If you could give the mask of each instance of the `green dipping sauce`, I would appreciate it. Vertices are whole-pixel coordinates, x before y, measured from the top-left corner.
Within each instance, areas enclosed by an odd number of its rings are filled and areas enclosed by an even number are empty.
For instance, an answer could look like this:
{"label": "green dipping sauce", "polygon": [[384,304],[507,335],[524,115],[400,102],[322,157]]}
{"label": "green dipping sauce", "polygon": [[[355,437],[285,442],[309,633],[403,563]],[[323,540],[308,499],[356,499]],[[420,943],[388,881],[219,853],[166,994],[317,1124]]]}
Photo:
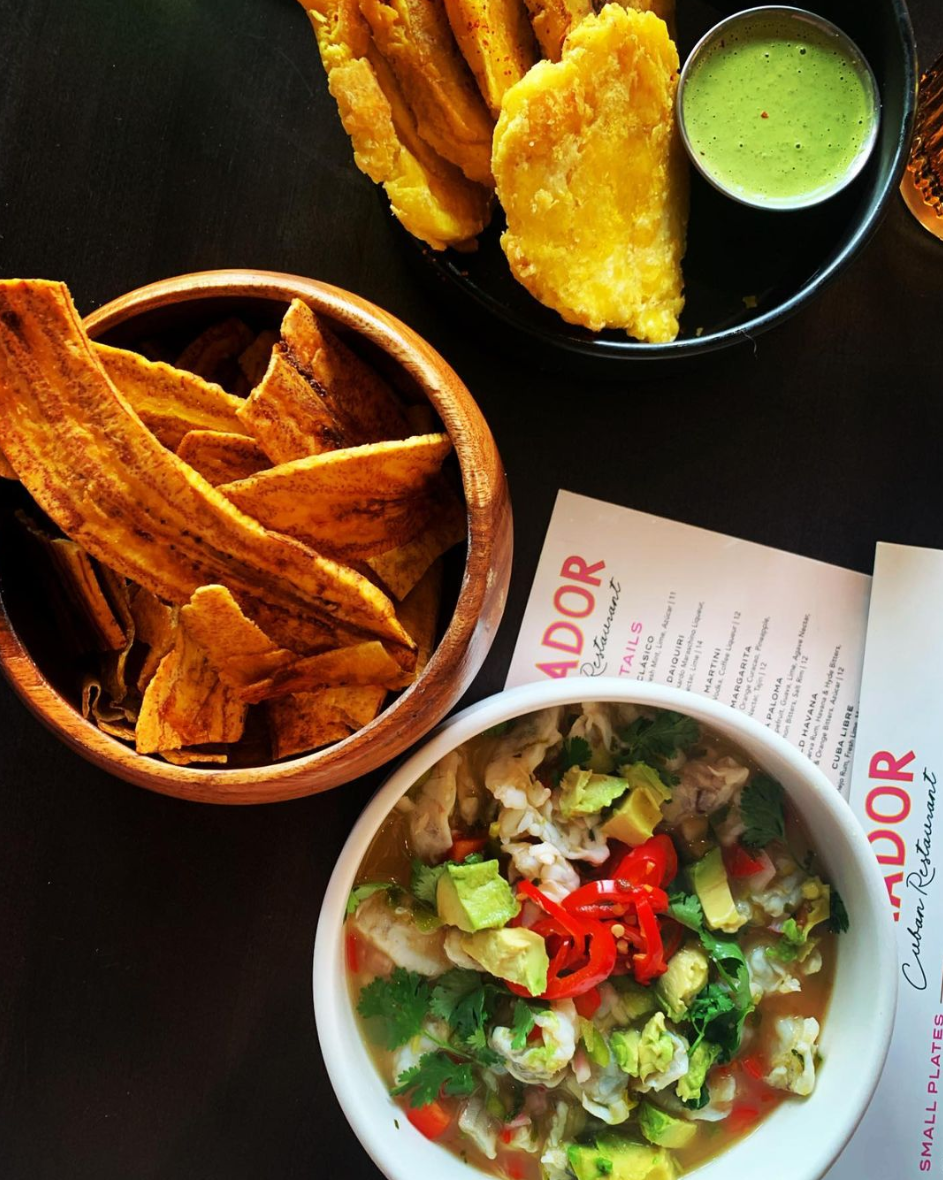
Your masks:
{"label": "green dipping sauce", "polygon": [[807,205],[838,191],[869,144],[878,115],[876,99],[867,69],[843,41],[808,21],[775,13],[759,13],[731,23],[704,47],[687,72],[682,99],[682,114],[689,145],[703,171],[722,188],[750,204],[784,208]]}

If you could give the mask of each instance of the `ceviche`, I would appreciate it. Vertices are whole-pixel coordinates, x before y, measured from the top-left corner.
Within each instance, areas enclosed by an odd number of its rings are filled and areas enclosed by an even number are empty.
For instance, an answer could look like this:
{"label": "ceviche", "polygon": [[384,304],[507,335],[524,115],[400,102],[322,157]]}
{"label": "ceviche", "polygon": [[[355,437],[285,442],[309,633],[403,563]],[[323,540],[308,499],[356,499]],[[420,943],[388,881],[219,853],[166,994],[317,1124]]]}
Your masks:
{"label": "ceviche", "polygon": [[620,703],[549,708],[494,727],[442,758],[403,798],[376,835],[348,903],[347,956],[352,995],[379,1068],[408,1119],[422,1132],[486,1171],[515,1180],[670,1180],[731,1145],[785,1099],[811,1095],[819,1062],[818,1040],[834,969],[836,936],[849,922],[839,895],[825,880],[781,786],[738,749],[683,715]]}

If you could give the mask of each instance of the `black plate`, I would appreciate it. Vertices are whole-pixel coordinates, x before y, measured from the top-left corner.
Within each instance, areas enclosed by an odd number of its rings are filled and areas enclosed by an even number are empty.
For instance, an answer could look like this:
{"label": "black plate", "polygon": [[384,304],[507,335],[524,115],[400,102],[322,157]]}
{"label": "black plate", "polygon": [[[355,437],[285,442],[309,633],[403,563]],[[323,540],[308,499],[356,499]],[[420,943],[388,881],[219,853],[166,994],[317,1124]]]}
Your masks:
{"label": "black plate", "polygon": [[[693,175],[687,254],[684,263],[686,299],[678,340],[669,344],[642,344],[614,330],[595,334],[569,324],[536,301],[512,276],[498,241],[504,226],[500,209],[474,254],[437,253],[398,230],[423,259],[423,271],[437,284],[459,292],[475,310],[497,320],[520,348],[522,332],[541,345],[535,359],[605,376],[626,376],[626,362],[661,362],[703,354],[749,339],[791,315],[843,270],[873,232],[901,178],[912,131],[916,83],[916,59],[913,32],[904,0],[798,0],[797,7],[808,7],[833,21],[856,41],[875,72],[882,99],[882,117],[877,144],[868,165],[850,187],[823,205],[797,213],[751,210],[721,195],[697,175]],[[699,0],[677,0],[681,61],[701,36],[720,19],[755,3],[708,4]],[[546,345],[556,351],[547,357]]]}

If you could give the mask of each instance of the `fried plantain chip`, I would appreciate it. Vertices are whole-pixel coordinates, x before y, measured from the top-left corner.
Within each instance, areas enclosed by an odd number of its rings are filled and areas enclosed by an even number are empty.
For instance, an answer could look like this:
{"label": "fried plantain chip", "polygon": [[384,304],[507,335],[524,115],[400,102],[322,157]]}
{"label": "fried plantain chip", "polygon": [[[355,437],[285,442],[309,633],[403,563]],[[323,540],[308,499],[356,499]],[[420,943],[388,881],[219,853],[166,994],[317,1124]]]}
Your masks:
{"label": "fried plantain chip", "polygon": [[234,316],[209,327],[191,342],[177,358],[176,366],[211,381],[215,381],[235,376],[238,371],[238,358],[253,341],[254,335],[245,323]]}
{"label": "fried plantain chip", "polygon": [[570,32],[587,16],[593,11],[593,0],[525,0],[531,19],[533,29],[545,57],[554,62],[561,60],[564,41]]}
{"label": "fried plantain chip", "polygon": [[406,412],[388,383],[339,339],[302,300],[294,299],[281,324],[282,338],[293,365],[314,384],[339,425],[342,436],[347,446],[405,438],[413,433]]}
{"label": "fried plantain chip", "polygon": [[319,693],[301,693],[268,702],[266,710],[273,759],[277,760],[332,744],[350,735],[351,727],[336,710],[325,710]]}
{"label": "fried plantain chip", "polygon": [[196,763],[203,763],[226,764],[229,756],[224,752],[199,751],[195,749],[165,750],[158,752],[160,756],[173,765],[186,766]]}
{"label": "fried plantain chip", "polygon": [[437,636],[439,609],[442,595],[443,565],[441,559],[437,559],[399,604],[396,616],[417,645],[416,678],[424,670],[434,650]]}
{"label": "fried plantain chip", "polygon": [[415,537],[433,513],[432,481],[452,447],[447,434],[436,434],[339,450],[283,464],[219,489],[239,508],[272,530],[305,540],[320,552],[346,558],[382,553]]}
{"label": "fried plantain chip", "polygon": [[324,687],[373,685],[388,688],[402,688],[413,680],[412,673],[405,673],[380,642],[374,641],[349,647],[337,649],[298,660],[268,677],[238,690],[239,698],[250,704]]}
{"label": "fried plantain chip", "polygon": [[458,166],[468,179],[484,185],[492,185],[490,154],[493,122],[470,73],[456,46],[442,0],[360,0],[360,7],[370,27],[377,48],[392,69],[414,115],[420,136],[443,158]]}
{"label": "fried plantain chip", "polygon": [[123,643],[119,649],[105,653],[102,659],[102,681],[114,704],[124,701],[128,694],[126,667],[135,638],[135,624],[130,605],[129,586],[125,578],[104,566],[99,566],[99,576],[103,589],[115,615],[119,620],[125,636]]}
{"label": "fried plantain chip", "polygon": [[63,531],[103,563],[170,602],[185,603],[197,587],[212,581],[227,585],[250,615],[250,602],[259,598],[289,616],[314,616],[330,628],[350,628],[412,648],[386,596],[362,576],[307,549],[295,540],[268,532],[238,510],[212,486],[158,442],[112,385],[94,354],[64,285],[42,281],[0,280],[0,445],[11,458],[26,489]]}
{"label": "fried plantain chip", "polygon": [[180,621],[192,640],[202,647],[210,663],[223,682],[233,688],[241,688],[272,676],[280,670],[298,661],[297,655],[273,642],[258,626],[245,616],[229,591],[224,586],[212,585],[199,588],[180,612]]}
{"label": "fried plantain chip", "polygon": [[6,458],[2,451],[0,451],[0,478],[12,480],[17,480],[18,476],[12,466]]}
{"label": "fried plantain chip", "polygon": [[246,430],[236,415],[243,401],[201,377],[161,362],[149,361],[137,353],[93,342],[92,348],[112,383],[129,403],[144,423],[167,448],[175,450],[186,433],[193,428],[245,434]]}
{"label": "fried plantain chip", "polygon": [[597,15],[588,16],[568,37],[560,63],[541,62],[507,94],[495,134],[494,167],[508,228],[500,240],[515,277],[540,301],[567,320],[596,331],[619,327],[639,340],[661,343],[676,339],[684,300],[681,264],[685,243],[688,197],[688,168],[673,117],[680,60],[663,21],[653,14],[609,4]]}
{"label": "fried plantain chip", "polygon": [[18,510],[16,517],[33,542],[43,553],[54,571],[58,588],[78,615],[84,628],[91,637],[94,648],[102,652],[119,650],[124,646],[127,636],[121,620],[116,614],[104,591],[93,561],[85,550],[69,539],[53,537],[26,513]]}
{"label": "fried plantain chip", "polygon": [[292,364],[285,346],[277,345],[273,350],[268,368],[262,381],[252,392],[239,411],[239,419],[274,463],[280,463],[336,449],[344,445],[342,430],[317,387]]}
{"label": "fried plantain chip", "polygon": [[419,581],[433,562],[450,548],[464,539],[467,532],[467,516],[464,504],[451,486],[443,483],[437,502],[437,507],[428,527],[413,540],[386,553],[366,559],[366,565],[395,598],[402,601]]}
{"label": "fried plantain chip", "polygon": [[136,640],[148,648],[137,678],[137,687],[139,692],[143,693],[155,673],[162,659],[174,646],[179,617],[179,606],[167,604],[142,587],[134,586],[130,590],[129,601],[131,614],[134,621]]}
{"label": "fried plantain chip", "polygon": [[126,700],[118,703],[107,700],[101,677],[93,674],[87,674],[83,681],[81,699],[81,711],[84,718],[93,720],[103,731],[125,740],[134,741],[134,729],[140,706],[139,700]]}
{"label": "fried plantain chip", "polygon": [[272,349],[279,339],[279,333],[273,329],[266,329],[258,334],[249,346],[238,356],[238,366],[251,389],[261,381],[269,364]]}
{"label": "fried plantain chip", "polygon": [[488,189],[467,180],[461,170],[441,157],[419,135],[415,119],[387,63],[376,50],[357,0],[301,0],[313,25],[332,94],[345,129],[353,144],[355,165],[385,190],[394,214],[410,233],[438,251],[450,246],[467,250],[490,219],[491,197]]}
{"label": "fried plantain chip", "polygon": [[243,733],[247,707],[230,688],[223,684],[209,662],[201,646],[191,639],[181,626],[177,630],[174,648],[162,659],[157,671],[146,689],[136,727],[136,749],[141,754],[162,752],[211,743],[237,742]]}
{"label": "fried plantain chip", "polygon": [[198,472],[214,486],[246,478],[269,467],[272,462],[254,440],[246,435],[221,432],[213,430],[191,430],[183,438],[176,450],[177,456]]}
{"label": "fried plantain chip", "polygon": [[507,89],[521,79],[538,59],[537,48],[523,0],[444,0],[447,15],[455,38],[478,83],[482,95],[495,119],[500,113],[503,96]]}

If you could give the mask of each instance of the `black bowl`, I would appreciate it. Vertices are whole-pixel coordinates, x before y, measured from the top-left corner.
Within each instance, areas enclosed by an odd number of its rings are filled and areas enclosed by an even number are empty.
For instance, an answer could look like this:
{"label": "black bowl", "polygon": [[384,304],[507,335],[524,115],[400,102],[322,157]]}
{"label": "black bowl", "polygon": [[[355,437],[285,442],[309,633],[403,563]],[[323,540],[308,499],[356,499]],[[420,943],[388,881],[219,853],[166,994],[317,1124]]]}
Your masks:
{"label": "black bowl", "polygon": [[[848,188],[822,205],[798,212],[752,210],[720,194],[698,175],[693,174],[687,254],[684,263],[686,299],[678,340],[668,344],[643,344],[615,331],[593,333],[565,322],[556,313],[542,306],[513,278],[498,240],[504,227],[500,209],[474,254],[438,253],[409,238],[437,287],[454,289],[476,310],[500,325],[506,342],[511,336],[519,349],[523,333],[539,345],[534,354],[548,364],[600,376],[627,377],[627,362],[663,362],[697,356],[750,339],[793,314],[845,268],[873,233],[900,181],[906,161],[914,117],[917,71],[913,32],[904,0],[796,0],[798,6],[807,7],[833,21],[856,41],[875,72],[883,105],[876,149],[862,173]],[[701,0],[678,0],[679,50],[683,61],[700,36],[726,15],[754,6],[757,1],[707,4]]]}

